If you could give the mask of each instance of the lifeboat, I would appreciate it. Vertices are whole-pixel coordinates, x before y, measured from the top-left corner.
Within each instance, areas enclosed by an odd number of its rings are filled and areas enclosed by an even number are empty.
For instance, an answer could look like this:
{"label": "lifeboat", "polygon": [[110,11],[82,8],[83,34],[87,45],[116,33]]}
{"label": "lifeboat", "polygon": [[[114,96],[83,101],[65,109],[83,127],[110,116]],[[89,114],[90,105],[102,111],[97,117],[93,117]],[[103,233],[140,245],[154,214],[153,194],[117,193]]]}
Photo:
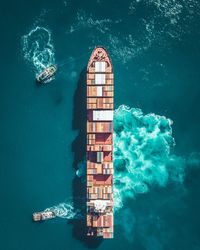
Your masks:
{"label": "lifeboat", "polygon": [[47,67],[38,75],[37,74],[36,80],[37,82],[42,84],[43,83],[47,83],[51,81],[52,79],[53,81],[53,77],[56,73],[57,69],[56,65],[51,65]]}

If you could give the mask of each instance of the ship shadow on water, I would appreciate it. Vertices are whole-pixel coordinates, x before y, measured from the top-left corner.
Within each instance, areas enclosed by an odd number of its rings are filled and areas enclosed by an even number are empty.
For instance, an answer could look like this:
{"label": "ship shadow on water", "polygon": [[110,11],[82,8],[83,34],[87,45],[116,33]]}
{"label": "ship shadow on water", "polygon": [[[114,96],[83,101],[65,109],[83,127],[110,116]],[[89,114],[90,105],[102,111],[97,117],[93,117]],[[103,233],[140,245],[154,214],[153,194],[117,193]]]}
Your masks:
{"label": "ship shadow on water", "polygon": [[[78,134],[72,144],[72,151],[74,154],[73,168],[77,171],[79,164],[85,161],[86,157],[86,122],[87,118],[86,109],[86,66],[81,72],[79,78],[73,100],[73,114],[72,129],[78,131]],[[87,237],[86,216],[86,181],[83,181],[79,176],[75,176],[72,184],[73,196],[73,202],[75,211],[81,211],[81,215],[80,218],[76,218],[70,221],[73,227],[73,237],[81,241],[85,245],[89,248],[97,248],[101,243],[103,239],[93,238]],[[86,176],[84,176],[84,180],[86,180]]]}

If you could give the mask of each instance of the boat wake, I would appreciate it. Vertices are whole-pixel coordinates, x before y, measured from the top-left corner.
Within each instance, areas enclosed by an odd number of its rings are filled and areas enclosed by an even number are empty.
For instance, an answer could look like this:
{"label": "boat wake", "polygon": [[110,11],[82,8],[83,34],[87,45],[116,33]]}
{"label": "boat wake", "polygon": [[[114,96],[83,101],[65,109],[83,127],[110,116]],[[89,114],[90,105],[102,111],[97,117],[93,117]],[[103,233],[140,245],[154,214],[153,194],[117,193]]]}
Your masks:
{"label": "boat wake", "polygon": [[81,179],[83,183],[86,182],[86,170],[87,166],[86,165],[86,161],[83,161],[78,164],[78,168],[76,172],[76,176],[81,178]]}
{"label": "boat wake", "polygon": [[62,218],[65,219],[76,219],[80,218],[81,215],[80,212],[75,210],[72,203],[68,202],[68,203],[66,202],[62,202],[64,203],[61,203],[57,205],[50,207],[44,210],[46,211],[50,211],[55,213],[56,217]]}
{"label": "boat wake", "polygon": [[171,151],[175,145],[175,141],[172,134],[172,121],[164,116],[160,116],[153,113],[144,115],[141,109],[131,108],[122,105],[115,111],[114,120],[114,165],[115,169],[114,182],[114,190],[115,210],[122,208],[125,201],[130,198],[134,199],[137,195],[146,193],[150,191],[153,186],[165,187],[170,183],[183,184],[186,173],[186,167],[198,166],[200,157],[199,154],[192,154],[187,157],[182,157],[171,153]]}
{"label": "boat wake", "polygon": [[[114,205],[115,211],[120,210],[128,199],[135,199],[139,194],[143,194],[151,191],[154,186],[165,188],[169,183],[178,184],[183,184],[187,169],[199,166],[200,162],[200,156],[198,153],[194,153],[185,158],[171,153],[172,150],[175,145],[175,141],[172,134],[172,120],[167,118],[164,116],[160,116],[153,113],[148,114],[144,114],[141,109],[134,108],[130,108],[122,104],[114,113],[114,195]],[[76,173],[78,177],[82,178],[85,182],[86,174],[86,163],[82,162],[80,165]]]}
{"label": "boat wake", "polygon": [[[160,116],[153,113],[148,114],[144,114],[141,109],[131,108],[122,105],[115,111],[114,118],[114,206],[114,210],[117,215],[115,217],[115,224],[120,226],[122,235],[129,241],[133,242],[135,238],[139,239],[145,249],[150,249],[149,246],[153,249],[161,249],[165,243],[165,239],[169,237],[168,232],[176,234],[171,225],[167,221],[169,217],[165,217],[161,211],[170,211],[177,214],[172,208],[178,208],[179,211],[183,211],[186,205],[183,201],[183,197],[187,192],[187,187],[185,183],[185,178],[192,172],[200,167],[200,153],[197,152],[182,156],[178,156],[172,153],[175,143],[172,132],[172,121],[164,116]],[[167,232],[161,234],[159,232]]]}
{"label": "boat wake", "polygon": [[51,32],[46,28],[37,26],[37,27],[33,29],[27,34],[22,37],[22,46],[24,57],[26,60],[34,66],[36,73],[38,73],[51,64],[54,64],[55,62],[54,45],[53,47]]}

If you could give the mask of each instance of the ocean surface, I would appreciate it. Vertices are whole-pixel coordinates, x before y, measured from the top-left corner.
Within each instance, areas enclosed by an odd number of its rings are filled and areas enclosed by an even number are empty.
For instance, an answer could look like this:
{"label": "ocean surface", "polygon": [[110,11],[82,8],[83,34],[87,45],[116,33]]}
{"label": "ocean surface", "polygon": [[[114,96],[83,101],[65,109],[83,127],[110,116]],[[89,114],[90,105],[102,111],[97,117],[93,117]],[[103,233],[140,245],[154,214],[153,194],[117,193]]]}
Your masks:
{"label": "ocean surface", "polygon": [[[65,250],[69,249],[128,250],[200,250],[200,79],[200,4],[198,0],[121,0],[89,0],[85,1],[75,0],[58,1],[42,0],[20,1],[2,1],[0,11],[1,44],[0,49],[0,66],[1,70],[0,89],[0,250]],[[115,234],[112,240],[86,239],[85,234],[85,86],[86,68],[89,57],[93,49],[97,44],[106,47],[112,59],[115,76],[114,159],[115,170],[114,183],[115,209]],[[58,73],[51,83],[41,86],[36,85],[35,76],[45,67],[52,63],[58,64]],[[57,215],[57,219],[41,223],[32,223],[32,212],[46,210],[54,211]]]}

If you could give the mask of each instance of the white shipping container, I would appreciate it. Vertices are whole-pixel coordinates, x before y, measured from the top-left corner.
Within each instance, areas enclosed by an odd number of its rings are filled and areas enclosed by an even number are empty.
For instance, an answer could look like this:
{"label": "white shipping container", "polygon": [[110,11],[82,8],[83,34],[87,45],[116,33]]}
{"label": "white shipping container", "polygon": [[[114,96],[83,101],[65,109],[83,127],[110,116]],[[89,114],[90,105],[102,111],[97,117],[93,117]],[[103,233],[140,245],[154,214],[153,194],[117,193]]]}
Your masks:
{"label": "white shipping container", "polygon": [[105,72],[105,62],[95,62],[95,72]]}
{"label": "white shipping container", "polygon": [[95,74],[95,84],[104,85],[105,83],[105,74]]}
{"label": "white shipping container", "polygon": [[97,96],[102,96],[103,94],[102,88],[103,87],[99,86],[97,88]]}
{"label": "white shipping container", "polygon": [[113,110],[103,110],[97,111],[99,110],[93,110],[93,121],[113,121]]}

